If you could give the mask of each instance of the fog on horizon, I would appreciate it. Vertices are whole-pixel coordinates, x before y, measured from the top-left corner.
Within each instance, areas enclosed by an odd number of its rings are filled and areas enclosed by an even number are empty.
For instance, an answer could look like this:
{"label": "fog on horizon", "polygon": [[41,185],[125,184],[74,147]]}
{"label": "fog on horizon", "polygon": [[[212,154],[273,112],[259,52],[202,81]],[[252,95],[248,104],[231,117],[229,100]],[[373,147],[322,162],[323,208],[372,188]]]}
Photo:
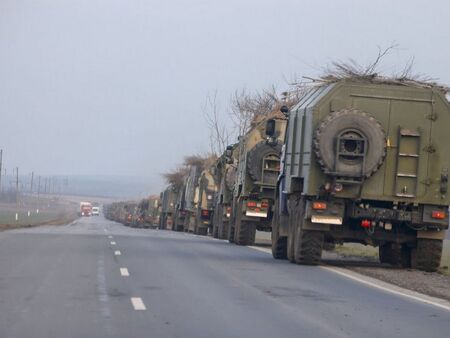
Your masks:
{"label": "fog on horizon", "polygon": [[220,2],[175,0],[170,1],[68,0],[0,0],[0,148],[4,150],[3,162],[8,171],[18,166],[23,174],[33,172],[45,175],[102,175],[147,177],[156,193],[164,184],[160,174],[176,166],[185,155],[208,152],[209,133],[202,109],[207,95],[216,92],[220,113],[226,118],[229,98],[236,89],[260,90],[275,85],[280,92],[287,88],[288,82],[303,76],[318,76],[332,61],[352,58],[362,64],[372,61],[380,48],[398,44],[387,58],[382,70],[388,73],[398,71],[414,57],[414,73],[426,74],[446,84],[450,84],[450,68],[448,64],[450,45],[448,40],[450,3],[446,1],[333,1],[257,0]]}

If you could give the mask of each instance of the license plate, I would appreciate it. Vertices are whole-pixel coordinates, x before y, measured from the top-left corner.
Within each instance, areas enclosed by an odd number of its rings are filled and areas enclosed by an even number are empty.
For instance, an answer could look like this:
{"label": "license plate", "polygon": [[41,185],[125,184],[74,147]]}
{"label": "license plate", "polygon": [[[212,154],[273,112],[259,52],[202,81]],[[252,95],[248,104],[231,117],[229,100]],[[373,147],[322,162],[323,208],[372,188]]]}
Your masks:
{"label": "license plate", "polygon": [[342,217],[331,216],[319,215],[314,215],[311,217],[311,221],[312,223],[329,224],[338,225],[342,225],[342,221],[343,223]]}

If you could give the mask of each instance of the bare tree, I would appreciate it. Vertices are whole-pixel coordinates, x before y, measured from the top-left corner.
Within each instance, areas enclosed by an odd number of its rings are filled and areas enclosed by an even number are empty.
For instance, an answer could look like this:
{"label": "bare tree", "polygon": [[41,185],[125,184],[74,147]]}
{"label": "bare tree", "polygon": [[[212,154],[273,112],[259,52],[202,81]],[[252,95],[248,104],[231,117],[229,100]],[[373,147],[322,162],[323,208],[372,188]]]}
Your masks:
{"label": "bare tree", "polygon": [[210,131],[210,151],[217,156],[221,155],[229,144],[231,137],[231,132],[226,124],[220,117],[220,111],[219,106],[217,100],[217,90],[212,94],[207,95],[203,109],[204,116],[207,124]]}
{"label": "bare tree", "polygon": [[279,109],[282,104],[282,100],[277,95],[275,87],[273,85],[271,88],[263,90],[259,92],[250,93],[246,89],[236,90],[230,101],[230,116],[234,124],[237,135],[244,135],[251,127],[257,121],[262,117],[266,117],[271,113]]}
{"label": "bare tree", "polygon": [[188,172],[188,168],[185,166],[179,166],[173,170],[167,172],[162,174],[163,178],[165,179],[168,184],[174,187],[179,188],[183,185],[185,177],[187,176]]}

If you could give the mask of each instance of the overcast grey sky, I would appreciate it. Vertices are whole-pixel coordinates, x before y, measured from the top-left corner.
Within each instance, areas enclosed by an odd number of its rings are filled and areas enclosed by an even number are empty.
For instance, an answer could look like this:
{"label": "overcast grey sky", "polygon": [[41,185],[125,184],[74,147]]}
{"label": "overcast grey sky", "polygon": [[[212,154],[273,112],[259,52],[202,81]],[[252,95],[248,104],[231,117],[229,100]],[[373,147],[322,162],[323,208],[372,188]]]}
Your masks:
{"label": "overcast grey sky", "polygon": [[388,46],[394,41],[401,46],[388,57],[385,71],[389,72],[404,65],[411,57],[415,57],[415,72],[428,74],[450,84],[450,38],[450,1],[396,1],[332,0],[328,1],[260,0],[195,1],[183,0],[0,0],[0,147],[4,149],[6,167],[20,166],[23,172],[33,171],[44,174],[82,174],[143,175],[155,178],[162,172],[179,163],[184,155],[208,150],[208,133],[201,108],[208,92],[218,91],[218,97],[224,112],[231,93],[237,88],[260,89],[275,84],[280,91],[286,87],[286,80],[301,75],[316,75],[331,60],[353,58],[365,64],[377,54],[377,46]]}

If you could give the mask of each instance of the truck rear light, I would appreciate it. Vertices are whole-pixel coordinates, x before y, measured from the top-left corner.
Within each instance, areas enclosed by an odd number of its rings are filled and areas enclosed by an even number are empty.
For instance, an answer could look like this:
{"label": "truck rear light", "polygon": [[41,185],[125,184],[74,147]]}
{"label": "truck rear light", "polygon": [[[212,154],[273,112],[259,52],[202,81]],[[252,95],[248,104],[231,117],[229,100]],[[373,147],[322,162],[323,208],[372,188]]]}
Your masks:
{"label": "truck rear light", "polygon": [[360,226],[364,228],[368,228],[370,227],[372,223],[371,221],[366,219],[367,220],[362,220],[360,225],[362,225]]}
{"label": "truck rear light", "polygon": [[248,201],[247,203],[247,207],[252,208],[256,207],[257,205],[258,204],[254,201]]}
{"label": "truck rear light", "polygon": [[261,203],[261,208],[268,208],[269,204],[270,203],[266,200],[263,200]]}
{"label": "truck rear light", "polygon": [[446,213],[444,211],[440,211],[436,210],[434,211],[432,211],[432,218],[437,219],[445,219],[446,217]]}
{"label": "truck rear light", "polygon": [[209,216],[209,210],[202,210],[201,213],[202,216]]}
{"label": "truck rear light", "polygon": [[315,210],[325,210],[327,208],[327,204],[324,202],[313,202],[312,208]]}

